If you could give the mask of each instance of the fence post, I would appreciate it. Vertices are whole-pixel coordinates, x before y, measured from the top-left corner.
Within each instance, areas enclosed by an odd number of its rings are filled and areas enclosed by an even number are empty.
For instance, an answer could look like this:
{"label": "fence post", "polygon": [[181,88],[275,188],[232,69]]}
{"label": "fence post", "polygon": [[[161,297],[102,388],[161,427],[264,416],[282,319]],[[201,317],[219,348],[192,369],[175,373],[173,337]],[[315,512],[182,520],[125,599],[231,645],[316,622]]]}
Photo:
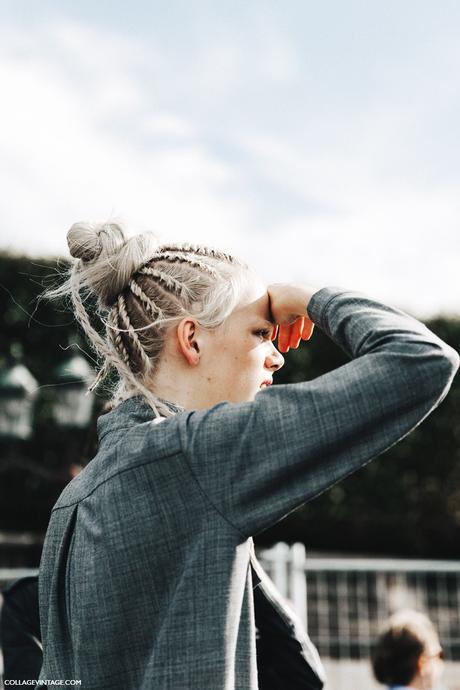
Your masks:
{"label": "fence post", "polygon": [[294,543],[291,548],[291,584],[290,582],[291,600],[296,612],[307,630],[308,625],[307,590],[306,553],[304,544],[300,543]]}
{"label": "fence post", "polygon": [[273,582],[282,595],[287,598],[289,596],[288,591],[288,566],[290,558],[289,547],[285,542],[278,542],[271,550],[273,557]]}

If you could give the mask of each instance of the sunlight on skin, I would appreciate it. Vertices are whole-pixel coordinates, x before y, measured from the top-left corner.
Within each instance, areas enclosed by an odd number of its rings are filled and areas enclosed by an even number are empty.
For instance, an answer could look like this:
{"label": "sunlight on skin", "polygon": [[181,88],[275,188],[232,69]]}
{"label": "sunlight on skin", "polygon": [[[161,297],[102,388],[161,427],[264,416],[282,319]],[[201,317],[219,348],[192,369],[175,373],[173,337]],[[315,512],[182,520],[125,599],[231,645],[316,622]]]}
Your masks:
{"label": "sunlight on skin", "polygon": [[276,325],[272,335],[272,340],[275,340],[278,335],[278,348],[280,352],[287,352],[291,349],[297,349],[301,341],[302,340],[309,341],[312,335],[314,328],[314,323],[307,317],[298,317],[292,324]]}

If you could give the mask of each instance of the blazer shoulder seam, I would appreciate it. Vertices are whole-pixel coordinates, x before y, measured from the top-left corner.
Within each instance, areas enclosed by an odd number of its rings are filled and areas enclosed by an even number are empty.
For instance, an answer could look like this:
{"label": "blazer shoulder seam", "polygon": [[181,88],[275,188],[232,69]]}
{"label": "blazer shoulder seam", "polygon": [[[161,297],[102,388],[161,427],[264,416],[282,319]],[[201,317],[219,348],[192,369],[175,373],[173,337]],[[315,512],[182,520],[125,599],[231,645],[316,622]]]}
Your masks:
{"label": "blazer shoulder seam", "polygon": [[138,463],[130,467],[119,470],[100,482],[84,495],[74,500],[61,505],[53,506],[52,512],[72,506],[83,501],[94,493],[98,488],[112,479],[116,476],[132,471],[140,467],[172,457],[182,455],[184,455],[181,449],[159,457],[153,458],[143,462]]}

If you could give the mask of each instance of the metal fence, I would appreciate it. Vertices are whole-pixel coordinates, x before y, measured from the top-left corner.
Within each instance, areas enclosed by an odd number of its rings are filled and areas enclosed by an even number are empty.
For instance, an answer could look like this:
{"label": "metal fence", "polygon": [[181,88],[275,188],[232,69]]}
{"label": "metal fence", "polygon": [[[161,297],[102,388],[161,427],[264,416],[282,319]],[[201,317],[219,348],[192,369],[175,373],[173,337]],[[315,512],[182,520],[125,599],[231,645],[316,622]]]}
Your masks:
{"label": "metal fence", "polygon": [[321,655],[331,659],[367,659],[380,627],[390,614],[402,608],[413,608],[426,613],[435,624],[448,660],[460,660],[460,561],[443,561],[307,557],[303,544],[288,545],[280,543],[271,549],[258,552],[258,556],[264,568],[304,622]]}
{"label": "metal fence", "polygon": [[0,568],[0,590],[1,590],[8,585],[14,581],[21,578],[30,576],[34,576],[38,574],[38,569],[34,568]]}
{"label": "metal fence", "polygon": [[[438,561],[329,557],[307,557],[304,545],[299,543],[290,546],[279,542],[274,548],[258,551],[260,562],[284,597],[288,599],[308,630],[322,657],[333,659],[368,659],[371,647],[383,623],[393,611],[408,607],[425,612],[435,624],[448,659],[460,662],[460,561]],[[17,578],[38,573],[35,569],[0,568],[0,588]]]}

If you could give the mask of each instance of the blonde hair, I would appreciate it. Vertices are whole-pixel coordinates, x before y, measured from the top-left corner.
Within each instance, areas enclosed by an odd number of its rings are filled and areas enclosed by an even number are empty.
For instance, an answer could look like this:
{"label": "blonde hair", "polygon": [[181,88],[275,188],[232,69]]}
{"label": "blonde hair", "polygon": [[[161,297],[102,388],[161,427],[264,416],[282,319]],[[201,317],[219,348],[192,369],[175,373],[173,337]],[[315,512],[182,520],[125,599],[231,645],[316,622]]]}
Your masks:
{"label": "blonde hair", "polygon": [[[133,395],[142,395],[157,416],[173,414],[169,409],[148,387],[163,350],[167,329],[188,315],[192,315],[203,328],[216,328],[229,316],[240,300],[247,282],[248,265],[223,251],[206,246],[187,244],[173,244],[159,245],[156,237],[150,233],[140,234],[128,239],[120,223],[96,223],[78,222],[68,230],[67,239],[70,253],[73,258],[66,280],[62,285],[46,292],[48,298],[70,296],[75,314],[100,362],[99,371],[88,391],[94,390],[114,367],[118,373],[119,380],[113,394],[113,405]],[[105,333],[101,333],[90,322],[95,314],[105,325]]]}

